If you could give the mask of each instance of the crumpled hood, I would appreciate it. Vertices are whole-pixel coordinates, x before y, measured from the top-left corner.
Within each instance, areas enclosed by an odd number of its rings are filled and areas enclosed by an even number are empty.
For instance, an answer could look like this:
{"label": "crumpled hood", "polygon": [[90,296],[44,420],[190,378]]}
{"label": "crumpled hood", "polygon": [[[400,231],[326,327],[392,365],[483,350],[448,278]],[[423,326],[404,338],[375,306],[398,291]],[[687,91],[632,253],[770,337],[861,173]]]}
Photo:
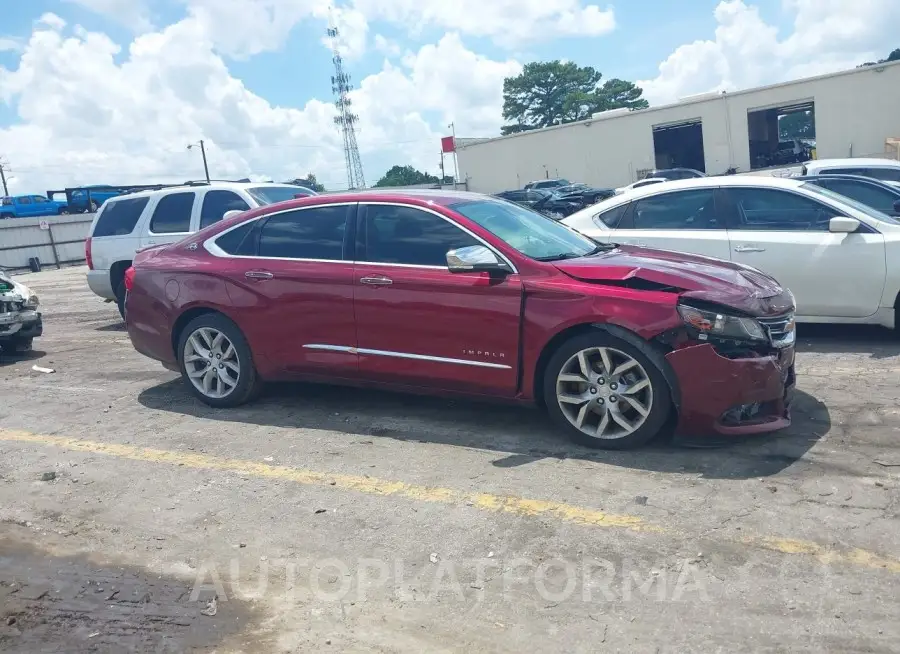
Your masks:
{"label": "crumpled hood", "polygon": [[[7,301],[14,301],[18,302],[27,300],[31,294],[30,288],[16,281],[0,270],[0,282],[5,282],[0,284],[0,299]],[[12,289],[4,291],[2,287],[12,284]]]}
{"label": "crumpled hood", "polygon": [[686,296],[732,307],[753,315],[777,315],[794,309],[792,295],[773,278],[753,268],[713,258],[676,252],[628,246],[620,246],[613,250],[593,256],[555,262],[554,266],[571,277],[588,282],[608,282],[621,286],[634,279],[660,285],[660,290],[668,289]]}

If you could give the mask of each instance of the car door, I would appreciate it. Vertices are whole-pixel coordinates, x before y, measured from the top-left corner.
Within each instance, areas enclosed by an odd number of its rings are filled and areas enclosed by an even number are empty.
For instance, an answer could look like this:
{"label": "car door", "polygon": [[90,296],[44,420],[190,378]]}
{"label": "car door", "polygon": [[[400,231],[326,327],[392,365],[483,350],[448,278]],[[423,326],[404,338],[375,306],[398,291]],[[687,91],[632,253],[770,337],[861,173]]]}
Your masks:
{"label": "car door", "polygon": [[690,253],[725,259],[729,259],[729,243],[725,219],[721,214],[716,188],[701,188],[662,193],[637,199],[621,219],[609,239],[619,243]]}
{"label": "car door", "polygon": [[55,215],[57,212],[55,206],[51,204],[47,198],[43,196],[30,196],[33,203],[34,211],[34,215],[38,216]]}
{"label": "car door", "polygon": [[449,250],[474,245],[485,245],[483,241],[436,211],[390,203],[363,203],[359,212],[354,294],[360,376],[384,382],[513,397],[516,392],[522,286],[518,273],[496,276],[486,272],[451,273],[447,267],[446,254]]}
{"label": "car door", "polygon": [[831,190],[891,216],[896,216],[900,213],[893,207],[900,198],[900,192],[885,188],[875,183],[863,180],[856,180],[825,176],[820,176],[815,183],[819,186]]}
{"label": "car door", "polygon": [[226,276],[231,282],[228,293],[237,319],[250,343],[252,351],[265,357],[272,366],[287,373],[316,374],[353,378],[357,373],[356,336],[353,309],[352,229],[348,229],[348,221],[355,218],[355,202],[306,207],[273,213],[250,225],[238,226],[226,231],[215,240],[221,251],[214,252],[228,262]]}
{"label": "car door", "polygon": [[20,217],[30,217],[35,215],[36,208],[31,198],[27,196],[22,196],[15,199],[17,211],[17,215]]}
{"label": "car door", "polygon": [[773,276],[792,291],[796,299],[798,317],[858,318],[871,315],[878,310],[885,282],[886,268],[883,236],[863,223],[858,233],[830,233],[829,219],[842,215],[842,210],[793,191],[771,188],[745,187],[729,187],[723,191],[734,214],[728,230],[733,261],[755,267]]}
{"label": "car door", "polygon": [[159,198],[152,212],[147,228],[143,230],[141,237],[141,248],[176,242],[195,231],[193,216],[196,193],[192,191],[167,193]]}

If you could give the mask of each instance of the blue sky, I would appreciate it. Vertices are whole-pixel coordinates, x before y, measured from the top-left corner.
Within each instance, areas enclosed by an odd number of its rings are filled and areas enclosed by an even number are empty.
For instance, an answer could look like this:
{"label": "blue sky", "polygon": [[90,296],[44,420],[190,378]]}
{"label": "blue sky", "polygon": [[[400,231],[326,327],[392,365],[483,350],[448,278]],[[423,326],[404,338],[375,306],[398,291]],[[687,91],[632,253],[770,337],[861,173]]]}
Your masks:
{"label": "blue sky", "polygon": [[[692,0],[686,3],[667,0],[629,0],[613,4],[618,28],[608,36],[558,39],[511,49],[499,47],[489,38],[468,38],[465,42],[470,49],[495,59],[503,59],[511,55],[523,62],[561,58],[596,67],[607,76],[634,80],[653,77],[659,64],[679,45],[710,37],[716,28],[713,12],[719,0]],[[324,22],[304,21],[294,27],[286,44],[279,51],[262,53],[245,60],[230,60],[229,67],[250,89],[277,104],[299,107],[311,97],[329,98],[331,94],[329,75],[331,70],[330,54],[320,43]],[[68,0],[34,0],[12,3],[3,9],[2,30],[5,35],[27,38],[35,19],[46,12],[53,12],[71,23],[82,24],[87,30],[104,32],[116,42],[125,45],[132,39],[132,33],[117,21]],[[437,41],[445,32],[437,28],[427,29],[414,39],[406,37],[407,30],[391,24],[379,24],[374,31],[409,48]],[[151,0],[150,7],[153,23],[157,26],[173,24],[186,16],[186,4],[173,0]],[[754,4],[766,21],[785,31],[790,28],[790,16],[780,9],[778,0],[755,0]],[[354,78],[360,79],[381,69],[382,60],[378,55],[349,62],[349,68]],[[0,65],[14,66],[17,59],[15,52],[0,53]]]}
{"label": "blue sky", "polygon": [[[332,122],[331,53],[322,44],[329,0],[34,0],[27,2],[4,1],[0,32],[0,155],[13,166],[16,186],[26,187],[154,179],[162,181],[197,167],[194,153],[185,154],[184,143],[205,139],[217,174],[279,178],[312,172],[336,188],[345,180],[340,138]],[[345,61],[357,87],[353,101],[360,115],[360,148],[370,184],[395,163],[438,172],[438,143],[452,120],[460,136],[494,136],[502,124],[502,82],[532,60],[566,59],[597,68],[605,75],[638,82],[653,105],[695,93],[754,86],[851,67],[884,55],[900,44],[892,26],[900,24],[900,0],[608,0],[488,0],[333,0],[344,35],[354,41]]]}

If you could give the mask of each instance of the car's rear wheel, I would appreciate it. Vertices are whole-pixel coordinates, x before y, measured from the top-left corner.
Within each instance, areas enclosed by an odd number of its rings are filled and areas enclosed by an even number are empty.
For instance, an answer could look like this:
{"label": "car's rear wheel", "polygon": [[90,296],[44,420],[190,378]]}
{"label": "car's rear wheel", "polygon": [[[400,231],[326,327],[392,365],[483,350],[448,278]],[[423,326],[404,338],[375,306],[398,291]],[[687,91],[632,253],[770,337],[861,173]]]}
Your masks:
{"label": "car's rear wheel", "polygon": [[126,295],[127,293],[124,280],[124,277],[118,284],[115,292],[116,296],[116,302],[119,313],[123,320],[125,320],[125,309]]}
{"label": "car's rear wheel", "polygon": [[567,429],[573,440],[589,447],[611,449],[627,449],[645,444],[657,435],[663,427],[671,409],[670,389],[662,372],[647,354],[633,344],[598,330],[572,338],[557,350],[548,363],[543,386],[545,404],[552,418]]}
{"label": "car's rear wheel", "polygon": [[260,389],[261,383],[255,368],[250,347],[240,329],[228,318],[220,314],[204,314],[192,320],[184,329],[179,340],[178,353],[183,379],[195,395],[211,406],[224,408],[238,406],[252,399]]}

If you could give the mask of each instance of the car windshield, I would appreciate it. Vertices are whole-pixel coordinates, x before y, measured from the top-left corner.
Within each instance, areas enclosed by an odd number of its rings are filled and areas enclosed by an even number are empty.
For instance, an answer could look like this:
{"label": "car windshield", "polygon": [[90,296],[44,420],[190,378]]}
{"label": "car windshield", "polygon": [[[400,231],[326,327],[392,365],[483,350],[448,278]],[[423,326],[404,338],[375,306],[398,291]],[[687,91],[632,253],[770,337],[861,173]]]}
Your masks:
{"label": "car windshield", "polygon": [[452,204],[452,209],[486,229],[527,257],[538,260],[555,260],[585,256],[597,251],[597,244],[589,239],[561,224],[534,211],[515,204],[485,200]]}
{"label": "car windshield", "polygon": [[870,206],[826,188],[807,182],[800,187],[812,192],[850,206],[864,214],[877,220],[894,225],[900,225],[900,221]]}
{"label": "car windshield", "polygon": [[261,205],[266,205],[291,200],[300,197],[306,197],[315,194],[311,190],[298,186],[263,186],[259,187],[252,187],[245,190]]}

